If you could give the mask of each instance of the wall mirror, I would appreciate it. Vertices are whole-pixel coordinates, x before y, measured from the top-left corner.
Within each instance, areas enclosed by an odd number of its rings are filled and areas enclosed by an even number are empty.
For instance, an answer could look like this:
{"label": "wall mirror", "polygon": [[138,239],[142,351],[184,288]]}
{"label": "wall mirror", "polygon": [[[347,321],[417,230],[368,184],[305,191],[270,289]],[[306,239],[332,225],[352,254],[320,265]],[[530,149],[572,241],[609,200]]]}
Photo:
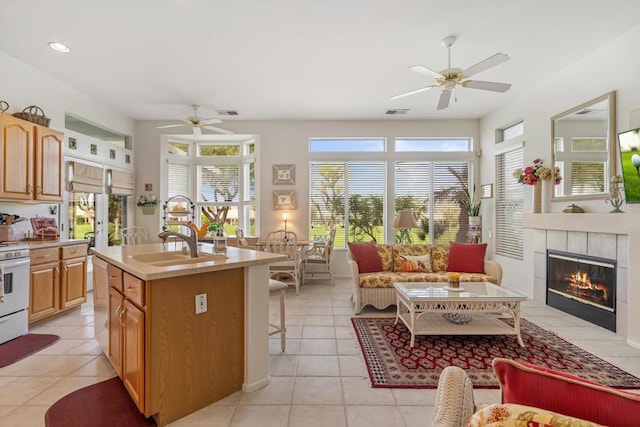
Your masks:
{"label": "wall mirror", "polygon": [[559,168],[562,178],[562,182],[554,187],[554,193],[551,200],[569,200],[603,198],[609,197],[609,185],[610,179],[615,173],[616,132],[615,127],[615,90],[604,95],[584,103],[551,118],[552,142],[552,164]]}

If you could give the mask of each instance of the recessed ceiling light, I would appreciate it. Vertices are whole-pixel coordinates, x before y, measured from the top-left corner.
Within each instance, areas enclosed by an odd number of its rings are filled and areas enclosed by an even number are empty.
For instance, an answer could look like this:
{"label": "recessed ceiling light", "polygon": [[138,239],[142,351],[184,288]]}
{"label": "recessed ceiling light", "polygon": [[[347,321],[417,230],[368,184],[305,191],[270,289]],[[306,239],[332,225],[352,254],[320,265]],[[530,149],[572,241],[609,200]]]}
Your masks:
{"label": "recessed ceiling light", "polygon": [[59,42],[49,42],[49,46],[53,49],[60,52],[64,53],[68,53],[70,52],[70,48],[64,44]]}

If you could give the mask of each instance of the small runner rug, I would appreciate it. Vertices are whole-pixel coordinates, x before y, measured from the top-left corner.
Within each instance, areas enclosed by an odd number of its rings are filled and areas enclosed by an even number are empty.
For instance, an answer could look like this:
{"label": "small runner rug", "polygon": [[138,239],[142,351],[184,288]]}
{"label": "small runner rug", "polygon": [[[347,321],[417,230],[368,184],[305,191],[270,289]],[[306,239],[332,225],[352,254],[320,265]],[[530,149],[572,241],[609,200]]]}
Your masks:
{"label": "small runner rug", "polygon": [[16,362],[53,344],[59,340],[60,336],[49,334],[27,334],[6,342],[0,345],[0,368],[7,366]]}
{"label": "small runner rug", "polygon": [[45,415],[45,427],[138,427],[157,426],[152,418],[146,418],[139,411],[119,378],[115,377],[110,379],[79,389],[61,398],[48,409]]}
{"label": "small runner rug", "polygon": [[[362,350],[373,387],[402,388],[436,388],[441,371],[448,366],[458,366],[466,371],[475,388],[500,388],[490,363],[496,356],[530,363],[579,376],[598,383],[621,389],[640,389],[640,379],[524,319],[521,319],[521,334],[526,347],[521,348],[514,335],[500,335],[416,336],[415,348],[409,347],[411,334],[401,321],[394,325],[395,318],[351,318]],[[513,319],[503,319],[506,323],[513,324]]]}

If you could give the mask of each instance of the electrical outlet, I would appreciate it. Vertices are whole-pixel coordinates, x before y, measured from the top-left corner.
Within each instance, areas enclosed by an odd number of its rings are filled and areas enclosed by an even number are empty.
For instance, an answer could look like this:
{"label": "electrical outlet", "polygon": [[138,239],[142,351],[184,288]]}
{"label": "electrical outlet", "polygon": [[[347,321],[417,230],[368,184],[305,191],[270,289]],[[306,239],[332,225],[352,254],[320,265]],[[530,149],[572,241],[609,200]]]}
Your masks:
{"label": "electrical outlet", "polygon": [[206,313],[207,311],[207,295],[206,293],[204,294],[199,294],[195,296],[195,314],[199,314]]}

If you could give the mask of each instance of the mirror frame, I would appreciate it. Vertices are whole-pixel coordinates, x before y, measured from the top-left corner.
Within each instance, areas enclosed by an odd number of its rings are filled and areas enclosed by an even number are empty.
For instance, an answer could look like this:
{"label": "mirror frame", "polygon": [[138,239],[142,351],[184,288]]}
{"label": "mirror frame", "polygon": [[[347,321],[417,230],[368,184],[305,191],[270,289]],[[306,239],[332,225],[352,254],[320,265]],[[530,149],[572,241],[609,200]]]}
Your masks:
{"label": "mirror frame", "polygon": [[551,196],[551,201],[591,200],[604,199],[610,198],[609,187],[611,178],[616,174],[617,165],[616,162],[617,158],[616,153],[617,148],[616,133],[616,92],[612,91],[583,103],[575,107],[551,117],[551,166],[555,167],[555,121],[571,114],[608,99],[609,120],[608,127],[607,143],[608,151],[608,175],[605,179],[605,191],[600,193],[577,195],[556,196],[554,191]]}

